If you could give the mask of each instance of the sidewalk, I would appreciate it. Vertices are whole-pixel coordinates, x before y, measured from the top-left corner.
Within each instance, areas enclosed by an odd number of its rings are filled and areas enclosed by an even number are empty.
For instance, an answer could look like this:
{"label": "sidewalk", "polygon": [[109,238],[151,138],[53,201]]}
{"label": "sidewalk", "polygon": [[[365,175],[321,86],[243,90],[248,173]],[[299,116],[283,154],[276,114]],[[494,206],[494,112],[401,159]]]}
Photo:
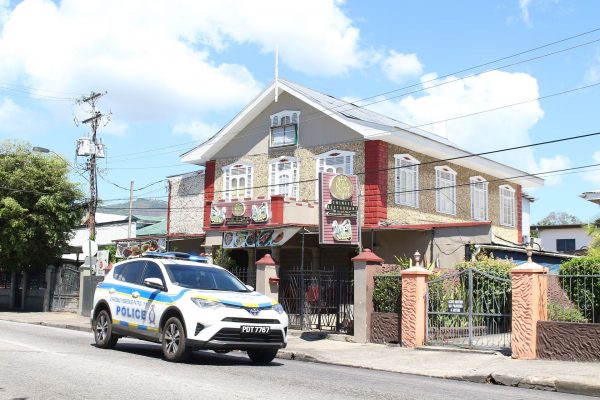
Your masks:
{"label": "sidewalk", "polygon": [[[410,374],[480,383],[488,383],[593,396],[600,396],[600,363],[585,363],[539,360],[517,360],[495,353],[477,353],[465,351],[430,350],[420,349],[415,350],[394,346],[374,344],[360,344],[339,340],[326,340],[323,335],[296,332],[290,332],[288,347],[280,351],[278,357],[285,359],[292,359]],[[0,320],[4,320],[42,325],[91,332],[89,318],[70,313],[53,312],[41,313],[0,312]]]}

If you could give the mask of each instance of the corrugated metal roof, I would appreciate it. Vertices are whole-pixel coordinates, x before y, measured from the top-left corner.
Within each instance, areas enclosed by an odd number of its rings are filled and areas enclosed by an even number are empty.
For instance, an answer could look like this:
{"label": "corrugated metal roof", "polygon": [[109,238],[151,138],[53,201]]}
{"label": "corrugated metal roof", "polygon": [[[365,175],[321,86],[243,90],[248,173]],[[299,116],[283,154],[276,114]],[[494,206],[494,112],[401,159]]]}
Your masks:
{"label": "corrugated metal roof", "polygon": [[136,237],[145,236],[157,236],[166,235],[167,225],[167,220],[162,221],[136,230]]}

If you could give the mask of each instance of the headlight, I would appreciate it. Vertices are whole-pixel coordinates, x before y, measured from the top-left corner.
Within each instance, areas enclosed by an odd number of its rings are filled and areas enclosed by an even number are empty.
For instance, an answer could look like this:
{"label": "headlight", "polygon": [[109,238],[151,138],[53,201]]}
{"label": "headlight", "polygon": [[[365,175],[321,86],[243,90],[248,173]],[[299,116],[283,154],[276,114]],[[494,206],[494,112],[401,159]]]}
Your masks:
{"label": "headlight", "polygon": [[283,314],[285,312],[284,309],[280,303],[273,305],[272,308],[274,310],[280,314]]}
{"label": "headlight", "polygon": [[191,298],[192,302],[193,302],[199,307],[205,309],[217,309],[223,307],[223,304],[214,301],[201,299],[199,298]]}

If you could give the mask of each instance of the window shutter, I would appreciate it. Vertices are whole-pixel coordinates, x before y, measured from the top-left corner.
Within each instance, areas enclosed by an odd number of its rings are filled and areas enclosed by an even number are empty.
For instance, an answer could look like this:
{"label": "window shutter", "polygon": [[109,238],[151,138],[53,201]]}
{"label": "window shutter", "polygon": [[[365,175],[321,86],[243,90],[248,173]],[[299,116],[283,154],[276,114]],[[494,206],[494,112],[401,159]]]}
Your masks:
{"label": "window shutter", "polygon": [[226,168],[224,171],[223,186],[224,194],[224,198],[227,200],[231,199],[230,198],[230,191],[229,193],[230,185],[230,168]]}
{"label": "window shutter", "polygon": [[246,184],[245,196],[246,198],[250,198],[252,197],[253,173],[253,167],[249,166],[246,166],[246,179],[245,186]]}
{"label": "window shutter", "polygon": [[270,171],[269,172],[269,189],[270,195],[274,195],[277,194],[276,189],[275,183],[276,181],[276,168],[277,164],[272,162],[269,166]]}

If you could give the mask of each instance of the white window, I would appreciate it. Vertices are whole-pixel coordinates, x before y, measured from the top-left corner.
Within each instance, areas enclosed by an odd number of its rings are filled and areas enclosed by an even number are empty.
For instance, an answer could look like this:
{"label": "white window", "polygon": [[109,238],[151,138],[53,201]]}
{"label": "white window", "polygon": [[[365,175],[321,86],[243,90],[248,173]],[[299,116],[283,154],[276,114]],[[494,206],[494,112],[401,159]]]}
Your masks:
{"label": "white window", "polygon": [[515,190],[511,186],[507,185],[500,185],[500,224],[505,226],[514,227],[515,225]]}
{"label": "white window", "polygon": [[269,162],[269,187],[271,195],[283,195],[289,198],[299,198],[299,160],[295,158],[282,156]]}
{"label": "white window", "polygon": [[271,124],[270,147],[277,147],[293,145],[297,145],[298,141],[299,111],[283,111],[270,116]]}
{"label": "white window", "polygon": [[231,201],[233,199],[237,199],[252,198],[253,166],[248,164],[233,164],[223,168],[223,185],[224,197],[227,201]]}
{"label": "white window", "polygon": [[355,154],[354,152],[334,150],[317,156],[316,157],[316,165],[317,177],[320,172],[326,172],[349,175],[353,174],[353,159]]}
{"label": "white window", "polygon": [[471,199],[471,216],[473,220],[484,221],[488,219],[488,183],[486,179],[480,176],[476,176],[474,177],[470,177]]}
{"label": "white window", "polygon": [[419,199],[418,192],[419,182],[418,178],[419,170],[419,161],[413,157],[407,154],[401,154],[397,155],[394,155],[395,161],[395,200],[396,204],[404,205],[417,208],[419,205]]}
{"label": "white window", "polygon": [[447,166],[440,166],[435,167],[436,175],[436,211],[445,214],[456,215],[456,172]]}

